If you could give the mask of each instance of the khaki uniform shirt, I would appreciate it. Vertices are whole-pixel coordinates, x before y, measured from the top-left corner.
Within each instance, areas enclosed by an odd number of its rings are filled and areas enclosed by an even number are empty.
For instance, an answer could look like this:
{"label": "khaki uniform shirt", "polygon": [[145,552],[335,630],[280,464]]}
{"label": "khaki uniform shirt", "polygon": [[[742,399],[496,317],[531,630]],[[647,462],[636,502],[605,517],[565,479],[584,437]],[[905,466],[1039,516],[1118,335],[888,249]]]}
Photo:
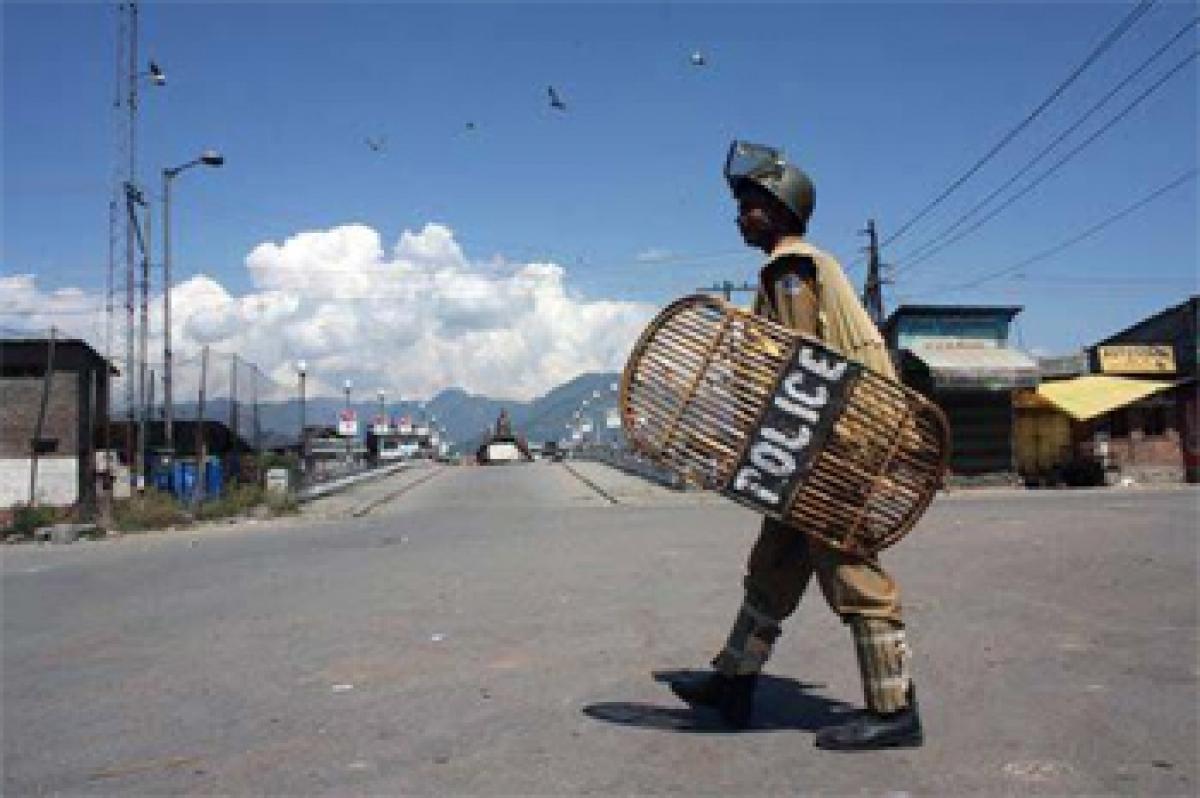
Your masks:
{"label": "khaki uniform shirt", "polygon": [[867,313],[836,259],[799,238],[786,238],[776,247],[760,274],[758,291],[751,311],[799,331],[812,335],[843,355],[894,381],[899,381],[881,334]]}

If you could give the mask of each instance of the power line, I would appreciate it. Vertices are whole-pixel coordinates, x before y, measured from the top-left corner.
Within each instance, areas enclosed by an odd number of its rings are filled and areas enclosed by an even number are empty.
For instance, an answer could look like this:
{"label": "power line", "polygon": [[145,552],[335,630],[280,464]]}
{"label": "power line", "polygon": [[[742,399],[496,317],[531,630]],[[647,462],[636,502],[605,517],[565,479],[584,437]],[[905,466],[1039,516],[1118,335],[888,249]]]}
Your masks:
{"label": "power line", "polygon": [[1130,278],[1126,279],[1112,278],[1097,278],[1089,276],[1085,278],[1056,277],[1052,276],[1031,278],[1021,277],[1022,282],[1032,284],[1081,286],[1086,279],[1086,285],[1101,288],[1112,286],[1144,286],[1174,285],[1184,282],[1191,284],[1196,282],[1195,275],[1179,275],[1175,277],[1145,278]]}
{"label": "power line", "polygon": [[1100,43],[1070,75],[1053,90],[1051,94],[962,175],[880,244],[886,246],[898,239],[977,172],[1063,93],[1099,56],[1113,45],[1150,8],[1154,0],[1142,0]]}
{"label": "power line", "polygon": [[1163,195],[1196,177],[1198,168],[1192,167],[1166,184],[1129,206],[1117,212],[1070,238],[1050,248],[1022,260],[1015,264],[982,276],[974,280],[947,287],[936,291],[928,292],[924,295],[930,295],[967,289],[1019,270],[1058,254],[1068,248],[1091,237],[1111,225],[1149,204]]}
{"label": "power line", "polygon": [[[699,261],[730,259],[737,256],[749,259],[754,255],[744,247],[736,250],[724,250],[667,256],[661,258],[595,263],[580,259],[537,260],[533,259],[518,263],[509,261],[509,265],[519,269],[534,265],[556,266],[568,272],[573,268],[584,268],[598,275],[610,274],[618,270],[645,270],[659,265],[690,264]],[[295,274],[324,273],[373,276],[379,275],[405,277],[418,276],[429,279],[436,277],[423,272],[413,273],[400,266],[375,266],[350,268],[329,266],[288,266],[262,269],[247,269],[252,276],[260,271],[266,276],[277,274],[291,275]],[[463,277],[490,279],[518,279],[526,281],[552,280],[551,275],[526,275],[482,271],[460,272]],[[180,277],[208,276],[218,269],[173,264],[172,270]],[[56,263],[54,267],[57,273],[72,271],[91,271],[103,268],[103,263]],[[488,261],[468,262],[472,265],[487,265]],[[152,269],[161,269],[161,264],[151,262]]]}
{"label": "power line", "polygon": [[1023,176],[1046,155],[1077,129],[1119,92],[1143,72],[1168,49],[1200,21],[1200,16],[1189,21],[1156,51],[1108,92],[1073,123],[1041,150],[1010,178],[962,215],[952,224],[937,235],[898,259],[902,263],[921,258],[933,247],[950,235],[996,197]]}
{"label": "power line", "polygon": [[1200,51],[1193,51],[1146,89],[1090,136],[1064,155],[1049,168],[987,214],[949,239],[914,260],[902,265],[896,270],[895,274],[909,270],[926,261],[946,248],[983,226],[1043,182],[1092,143],[1122,120],[1144,100],[1197,57]]}

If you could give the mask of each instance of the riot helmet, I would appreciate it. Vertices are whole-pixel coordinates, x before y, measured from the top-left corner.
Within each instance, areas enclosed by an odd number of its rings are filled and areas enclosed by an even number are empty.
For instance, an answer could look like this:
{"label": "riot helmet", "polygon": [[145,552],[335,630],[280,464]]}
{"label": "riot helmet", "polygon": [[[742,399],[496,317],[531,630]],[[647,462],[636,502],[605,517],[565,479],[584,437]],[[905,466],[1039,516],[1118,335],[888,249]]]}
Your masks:
{"label": "riot helmet", "polygon": [[793,214],[801,224],[802,229],[806,229],[815,204],[815,188],[810,178],[798,168],[788,163],[782,152],[778,148],[737,140],[731,143],[724,169],[724,175],[733,193],[737,195],[741,185],[747,182],[757,185],[768,192]]}

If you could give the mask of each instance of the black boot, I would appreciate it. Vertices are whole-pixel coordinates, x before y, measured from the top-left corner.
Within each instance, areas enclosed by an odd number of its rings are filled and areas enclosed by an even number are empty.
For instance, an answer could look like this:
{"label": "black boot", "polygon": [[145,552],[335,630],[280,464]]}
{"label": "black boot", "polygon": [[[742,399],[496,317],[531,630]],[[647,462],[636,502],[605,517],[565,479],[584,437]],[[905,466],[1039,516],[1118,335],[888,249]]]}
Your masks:
{"label": "black boot", "polygon": [[682,676],[670,681],[670,688],[681,699],[689,704],[716,708],[725,722],[733,729],[744,729],[748,726],[753,707],[753,696],[757,681],[757,674],[740,675],[731,677],[716,671]]}
{"label": "black boot", "polygon": [[910,687],[908,706],[898,711],[885,714],[866,711],[847,723],[822,729],[816,736],[815,743],[817,747],[830,750],[851,751],[876,750],[887,748],[909,748],[921,746],[925,742],[914,691]]}

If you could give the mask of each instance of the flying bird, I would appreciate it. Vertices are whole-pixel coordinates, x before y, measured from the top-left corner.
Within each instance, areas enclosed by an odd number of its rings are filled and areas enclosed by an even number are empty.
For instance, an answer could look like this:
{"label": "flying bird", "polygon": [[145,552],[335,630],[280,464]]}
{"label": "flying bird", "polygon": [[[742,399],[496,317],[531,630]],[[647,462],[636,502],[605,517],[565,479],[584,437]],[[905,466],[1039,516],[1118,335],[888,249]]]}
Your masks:
{"label": "flying bird", "polygon": [[374,152],[382,152],[386,146],[386,136],[381,136],[374,139],[368,136],[364,139],[367,146]]}
{"label": "flying bird", "polygon": [[561,111],[565,111],[567,107],[565,103],[561,98],[553,86],[548,86],[547,89],[551,108]]}
{"label": "flying bird", "polygon": [[690,57],[690,61],[693,66],[706,66],[706,58],[703,53],[697,50],[692,53]]}
{"label": "flying bird", "polygon": [[469,121],[465,123],[466,130],[470,131],[474,131],[476,129],[476,125],[473,121]]}

